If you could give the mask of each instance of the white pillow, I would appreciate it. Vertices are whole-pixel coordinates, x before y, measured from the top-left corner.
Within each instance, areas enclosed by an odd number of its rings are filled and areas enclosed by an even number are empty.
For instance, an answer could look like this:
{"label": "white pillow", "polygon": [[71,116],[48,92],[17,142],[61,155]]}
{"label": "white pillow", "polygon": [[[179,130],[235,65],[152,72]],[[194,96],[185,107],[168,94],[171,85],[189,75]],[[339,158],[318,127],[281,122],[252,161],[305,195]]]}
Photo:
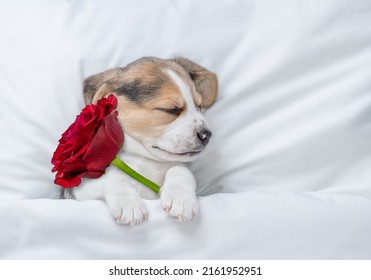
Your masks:
{"label": "white pillow", "polygon": [[371,3],[359,1],[358,6],[346,0],[336,1],[231,1],[222,3],[213,1],[112,1],[17,1],[0,5],[0,32],[2,39],[0,46],[0,95],[2,107],[0,111],[1,181],[0,198],[16,198],[59,197],[59,188],[53,184],[50,159],[60,136],[83,107],[82,82],[85,77],[112,67],[121,66],[143,56],[156,56],[166,58],[181,55],[193,60],[219,74],[220,93],[217,103],[205,113],[213,128],[213,137],[207,151],[200,160],[191,165],[198,182],[200,196],[216,192],[237,192],[256,189],[297,190],[317,190],[352,193],[371,197],[369,168],[371,164],[370,90],[371,60],[371,29],[369,25]]}

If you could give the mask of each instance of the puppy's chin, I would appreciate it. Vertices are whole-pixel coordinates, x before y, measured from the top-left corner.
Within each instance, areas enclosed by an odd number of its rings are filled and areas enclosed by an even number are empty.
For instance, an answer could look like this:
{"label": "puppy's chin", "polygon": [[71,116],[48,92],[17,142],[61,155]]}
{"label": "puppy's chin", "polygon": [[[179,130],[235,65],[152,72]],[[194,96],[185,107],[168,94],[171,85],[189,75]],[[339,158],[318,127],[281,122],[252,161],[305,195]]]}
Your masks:
{"label": "puppy's chin", "polygon": [[155,146],[151,140],[147,139],[143,141],[136,139],[128,134],[125,134],[124,148],[124,152],[133,153],[156,161],[163,162],[190,162],[196,160],[199,156],[202,153],[203,149],[196,151],[182,152],[176,153],[167,151]]}
{"label": "puppy's chin", "polygon": [[203,149],[192,151],[178,152],[168,151],[157,146],[152,145],[154,146],[148,147],[151,153],[158,158],[164,161],[179,162],[190,162],[196,160],[200,155],[202,153]]}

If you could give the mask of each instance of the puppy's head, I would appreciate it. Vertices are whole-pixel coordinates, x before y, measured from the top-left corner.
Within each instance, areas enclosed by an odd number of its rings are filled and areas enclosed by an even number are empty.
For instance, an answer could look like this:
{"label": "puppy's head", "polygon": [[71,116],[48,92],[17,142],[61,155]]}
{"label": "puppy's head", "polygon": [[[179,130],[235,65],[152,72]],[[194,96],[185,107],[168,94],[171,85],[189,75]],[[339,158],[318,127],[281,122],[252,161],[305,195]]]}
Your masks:
{"label": "puppy's head", "polygon": [[118,102],[119,119],[124,131],[125,135],[129,135],[143,145],[148,152],[158,160],[188,162],[194,160],[203,150],[209,141],[211,134],[209,126],[201,113],[202,109],[210,107],[215,101],[217,94],[217,78],[215,74],[189,60],[182,58],[178,58],[166,60],[151,57],[137,60],[123,68],[116,68],[87,78],[84,82],[84,97],[87,104],[93,103],[112,92],[116,94]]}

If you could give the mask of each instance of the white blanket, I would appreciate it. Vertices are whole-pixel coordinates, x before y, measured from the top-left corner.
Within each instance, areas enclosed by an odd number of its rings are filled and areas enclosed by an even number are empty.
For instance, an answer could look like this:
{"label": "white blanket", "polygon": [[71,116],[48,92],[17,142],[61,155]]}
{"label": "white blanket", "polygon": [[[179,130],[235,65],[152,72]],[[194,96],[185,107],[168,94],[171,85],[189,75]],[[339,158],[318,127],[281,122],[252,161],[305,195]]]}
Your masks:
{"label": "white blanket", "polygon": [[[371,259],[371,2],[366,0],[308,1],[301,0],[197,1],[150,0],[132,1],[98,0],[90,1],[17,0],[0,2],[0,148],[0,259],[11,259]],[[116,225],[103,201],[88,201],[58,200],[60,189],[53,184],[50,160],[60,135],[75,118],[83,106],[82,82],[85,77],[112,67],[122,66],[142,56],[174,57],[180,55],[193,60],[217,73],[221,90],[216,104],[205,113],[213,129],[213,137],[203,157],[191,165],[198,184],[200,215],[195,221],[181,225],[165,215],[158,201],[144,201],[150,214],[147,222],[134,227]]]}
{"label": "white blanket", "polygon": [[218,194],[200,198],[201,214],[195,222],[183,224],[178,223],[169,218],[164,218],[164,213],[157,201],[145,201],[150,213],[149,221],[139,226],[129,227],[116,225],[103,202],[95,201],[78,202],[71,200],[22,200],[0,203],[0,217],[2,228],[0,236],[1,254],[3,258],[16,259],[174,259],[359,259],[371,257],[371,225],[370,220],[371,204],[368,199],[347,195],[332,195],[313,193],[273,192],[259,192],[253,191],[239,194]]}

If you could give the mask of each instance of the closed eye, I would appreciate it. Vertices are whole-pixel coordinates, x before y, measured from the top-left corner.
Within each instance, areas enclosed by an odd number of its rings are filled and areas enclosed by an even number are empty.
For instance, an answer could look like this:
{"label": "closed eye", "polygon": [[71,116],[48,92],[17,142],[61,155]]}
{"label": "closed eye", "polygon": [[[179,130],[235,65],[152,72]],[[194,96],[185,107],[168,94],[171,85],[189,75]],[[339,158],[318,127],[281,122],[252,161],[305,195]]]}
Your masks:
{"label": "closed eye", "polygon": [[182,109],[180,108],[175,107],[173,108],[168,109],[166,108],[158,108],[158,110],[162,111],[175,116],[179,116],[182,112]]}

